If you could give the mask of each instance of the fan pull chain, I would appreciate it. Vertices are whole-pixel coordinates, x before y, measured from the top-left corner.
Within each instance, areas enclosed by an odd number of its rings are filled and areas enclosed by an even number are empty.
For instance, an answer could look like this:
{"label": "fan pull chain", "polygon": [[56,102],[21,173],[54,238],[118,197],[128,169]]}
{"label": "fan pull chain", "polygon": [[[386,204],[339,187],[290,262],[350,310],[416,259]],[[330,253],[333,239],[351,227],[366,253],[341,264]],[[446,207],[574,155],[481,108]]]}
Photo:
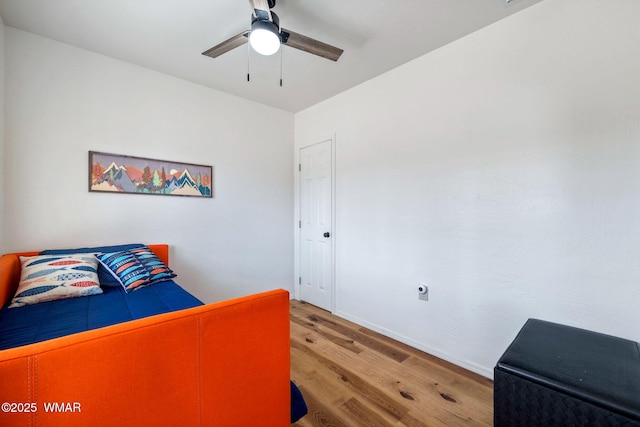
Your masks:
{"label": "fan pull chain", "polygon": [[282,45],[280,48],[280,87],[284,86],[283,85],[283,51],[284,49]]}
{"label": "fan pull chain", "polygon": [[247,82],[250,82],[250,54],[251,52],[250,43],[247,43]]}

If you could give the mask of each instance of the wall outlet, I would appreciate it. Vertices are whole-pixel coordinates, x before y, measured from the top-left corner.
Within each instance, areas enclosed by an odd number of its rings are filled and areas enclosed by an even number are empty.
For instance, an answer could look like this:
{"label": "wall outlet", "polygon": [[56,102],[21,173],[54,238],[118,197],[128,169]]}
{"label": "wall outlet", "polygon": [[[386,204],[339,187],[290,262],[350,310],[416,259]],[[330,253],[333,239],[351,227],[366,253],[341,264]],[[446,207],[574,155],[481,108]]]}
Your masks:
{"label": "wall outlet", "polygon": [[423,283],[419,283],[418,286],[418,295],[420,300],[428,301],[428,287],[427,285]]}

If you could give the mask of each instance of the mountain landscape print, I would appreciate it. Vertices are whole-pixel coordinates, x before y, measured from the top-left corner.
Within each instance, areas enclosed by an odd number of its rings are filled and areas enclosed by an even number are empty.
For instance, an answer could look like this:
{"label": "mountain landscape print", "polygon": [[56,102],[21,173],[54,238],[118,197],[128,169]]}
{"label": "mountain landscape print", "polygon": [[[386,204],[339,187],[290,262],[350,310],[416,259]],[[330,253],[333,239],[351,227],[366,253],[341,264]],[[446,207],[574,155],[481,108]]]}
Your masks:
{"label": "mountain landscape print", "polygon": [[120,155],[89,151],[89,191],[104,192],[167,195],[178,196],[213,197],[212,176],[212,166],[198,165]]}

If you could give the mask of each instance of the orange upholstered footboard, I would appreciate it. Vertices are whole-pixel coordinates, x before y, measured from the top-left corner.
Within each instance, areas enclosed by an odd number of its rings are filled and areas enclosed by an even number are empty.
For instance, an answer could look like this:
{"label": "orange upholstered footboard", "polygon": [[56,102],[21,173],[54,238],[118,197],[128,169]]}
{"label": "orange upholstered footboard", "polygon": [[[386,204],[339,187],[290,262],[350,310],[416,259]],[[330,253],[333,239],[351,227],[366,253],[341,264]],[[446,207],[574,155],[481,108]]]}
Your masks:
{"label": "orange upholstered footboard", "polygon": [[[159,315],[24,346],[0,351],[0,425],[75,426],[284,426],[290,423],[289,342],[289,296],[287,291],[275,290],[227,301]],[[11,280],[4,275],[14,275],[15,259],[0,259],[0,287]]]}

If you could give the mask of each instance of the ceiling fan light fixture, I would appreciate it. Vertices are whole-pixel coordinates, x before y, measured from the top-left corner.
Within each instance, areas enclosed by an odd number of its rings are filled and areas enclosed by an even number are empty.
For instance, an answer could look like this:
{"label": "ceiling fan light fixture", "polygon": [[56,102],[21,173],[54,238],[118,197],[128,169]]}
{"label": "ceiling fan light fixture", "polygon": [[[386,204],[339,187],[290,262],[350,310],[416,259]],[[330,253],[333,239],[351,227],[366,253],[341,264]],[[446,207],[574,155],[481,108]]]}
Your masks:
{"label": "ceiling fan light fixture", "polygon": [[281,43],[281,39],[279,33],[279,29],[272,22],[263,20],[255,20],[252,25],[251,32],[249,36],[249,42],[252,48],[258,53],[266,56],[275,54],[279,50]]}
{"label": "ceiling fan light fixture", "polygon": [[215,58],[248,42],[248,53],[252,49],[263,55],[272,55],[279,51],[281,45],[286,45],[292,48],[334,61],[338,61],[344,50],[281,27],[278,15],[270,9],[275,6],[276,0],[248,0],[252,8],[251,21],[251,27],[248,31],[244,31],[224,41],[202,53],[204,55]]}

